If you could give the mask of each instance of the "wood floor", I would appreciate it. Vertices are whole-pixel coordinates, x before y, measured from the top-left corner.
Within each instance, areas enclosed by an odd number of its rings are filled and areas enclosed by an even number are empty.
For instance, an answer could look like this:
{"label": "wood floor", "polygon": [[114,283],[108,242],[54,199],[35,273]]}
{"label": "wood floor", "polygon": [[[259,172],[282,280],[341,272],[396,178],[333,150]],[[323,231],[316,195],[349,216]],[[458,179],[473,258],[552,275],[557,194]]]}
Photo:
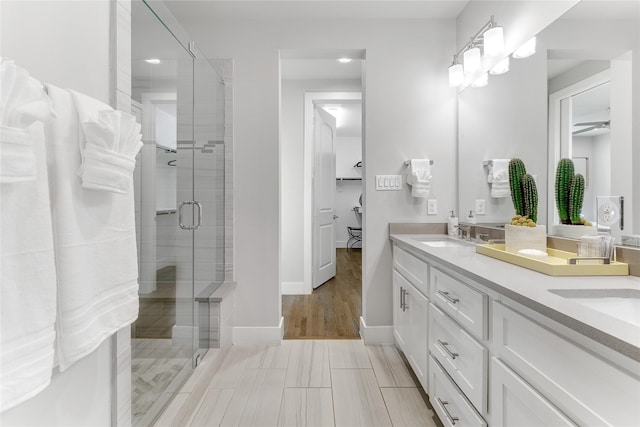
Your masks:
{"label": "wood floor", "polygon": [[[234,346],[224,358],[212,378],[201,401],[180,422],[178,418],[185,396],[181,401],[179,393],[155,426],[160,427],[174,425],[199,426],[367,426],[411,426],[434,427],[441,425],[400,355],[394,346],[365,346],[362,340],[289,340],[275,346]],[[202,366],[208,361],[206,356]]]}
{"label": "wood floor", "polygon": [[336,249],[337,273],[335,277],[315,290],[311,295],[282,295],[282,308],[284,320],[284,339],[359,339],[359,321],[361,314],[362,293],[361,254],[361,249]]}

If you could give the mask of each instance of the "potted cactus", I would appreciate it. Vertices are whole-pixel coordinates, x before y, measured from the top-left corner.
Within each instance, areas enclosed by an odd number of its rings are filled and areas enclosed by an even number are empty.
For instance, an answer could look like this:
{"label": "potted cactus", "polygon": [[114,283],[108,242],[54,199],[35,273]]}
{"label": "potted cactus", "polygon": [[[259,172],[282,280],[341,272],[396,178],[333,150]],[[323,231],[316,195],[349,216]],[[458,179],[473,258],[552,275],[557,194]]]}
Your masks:
{"label": "potted cactus", "polygon": [[546,227],[537,225],[537,219],[538,197],[537,187],[533,176],[527,173],[524,163],[521,159],[513,158],[509,163],[509,180],[512,199],[516,215],[512,217],[511,223],[506,225],[505,230],[505,251],[516,253],[522,249],[535,249],[546,252]]}
{"label": "potted cactus", "polygon": [[559,161],[556,171],[555,188],[555,196],[558,215],[561,223],[555,227],[555,234],[566,237],[579,238],[584,235],[593,235],[597,234],[597,229],[585,218],[580,216],[584,199],[585,179],[581,174],[575,172],[573,161],[567,158],[564,158]]}

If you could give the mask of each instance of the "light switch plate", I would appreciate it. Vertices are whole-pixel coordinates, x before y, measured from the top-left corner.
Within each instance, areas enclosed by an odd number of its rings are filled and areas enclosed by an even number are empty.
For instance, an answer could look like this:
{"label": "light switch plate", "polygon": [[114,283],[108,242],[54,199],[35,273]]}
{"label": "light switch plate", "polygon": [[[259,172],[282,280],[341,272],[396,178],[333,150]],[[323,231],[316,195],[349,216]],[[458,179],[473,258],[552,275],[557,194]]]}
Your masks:
{"label": "light switch plate", "polygon": [[375,175],[376,182],[376,191],[397,191],[402,190],[402,175]]}
{"label": "light switch plate", "polygon": [[427,214],[430,215],[437,215],[437,200],[435,199],[429,199],[427,202]]}
{"label": "light switch plate", "polygon": [[485,200],[483,199],[477,199],[475,202],[475,208],[474,210],[475,214],[480,215],[484,215],[485,213]]}

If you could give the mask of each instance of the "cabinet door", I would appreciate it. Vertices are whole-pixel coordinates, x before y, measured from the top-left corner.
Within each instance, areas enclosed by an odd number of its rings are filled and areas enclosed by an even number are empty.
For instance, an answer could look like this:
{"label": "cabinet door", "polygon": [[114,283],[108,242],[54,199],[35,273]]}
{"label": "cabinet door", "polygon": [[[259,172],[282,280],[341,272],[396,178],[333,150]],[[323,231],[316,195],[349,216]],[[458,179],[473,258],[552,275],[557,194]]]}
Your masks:
{"label": "cabinet door", "polygon": [[492,361],[491,409],[493,426],[519,426],[523,427],[556,426],[576,426],[573,422],[503,363],[494,357]]}
{"label": "cabinet door", "polygon": [[409,287],[405,293],[406,309],[406,313],[408,313],[409,330],[406,355],[417,377],[425,390],[428,390],[428,375],[427,371],[428,361],[428,318],[429,300],[413,286],[409,284]]}
{"label": "cabinet door", "polygon": [[408,323],[409,315],[405,308],[405,296],[404,294],[410,285],[406,279],[395,270],[393,272],[393,332],[396,343],[405,354],[407,353],[408,329]]}

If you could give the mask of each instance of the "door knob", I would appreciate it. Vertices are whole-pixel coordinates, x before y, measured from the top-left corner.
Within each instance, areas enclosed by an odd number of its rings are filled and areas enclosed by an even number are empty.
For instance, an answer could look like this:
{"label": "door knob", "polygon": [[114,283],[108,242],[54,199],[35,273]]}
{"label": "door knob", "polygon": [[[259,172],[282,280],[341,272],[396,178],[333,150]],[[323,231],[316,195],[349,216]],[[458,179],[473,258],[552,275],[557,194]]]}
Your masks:
{"label": "door knob", "polygon": [[334,220],[340,217],[334,214],[333,217]]}

